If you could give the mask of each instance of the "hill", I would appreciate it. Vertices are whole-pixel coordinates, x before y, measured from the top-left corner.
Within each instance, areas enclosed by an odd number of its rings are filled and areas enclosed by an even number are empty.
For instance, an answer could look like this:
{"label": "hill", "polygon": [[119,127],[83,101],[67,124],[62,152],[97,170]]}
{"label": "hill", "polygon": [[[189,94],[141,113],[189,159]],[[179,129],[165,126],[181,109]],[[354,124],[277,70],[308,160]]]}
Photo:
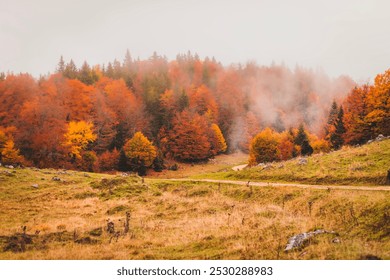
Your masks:
{"label": "hill", "polygon": [[202,178],[260,181],[279,182],[285,182],[315,184],[360,185],[385,185],[387,173],[390,168],[390,139],[379,141],[357,147],[353,147],[345,146],[340,150],[325,154],[316,154],[306,158],[298,158],[282,162],[264,164],[254,167],[238,171],[233,171],[228,169],[223,172],[217,172],[192,176],[195,178],[203,177]]}
{"label": "hill", "polygon": [[[135,175],[123,174],[112,175],[87,173],[65,170],[27,168],[23,169],[0,167],[0,222],[0,259],[366,259],[373,258],[390,259],[390,238],[389,211],[390,192],[384,191],[303,189],[288,186],[283,188],[247,186],[201,182],[175,182],[162,179],[143,179]],[[329,232],[314,237],[295,250],[284,251],[290,237],[300,233],[324,229]]]}

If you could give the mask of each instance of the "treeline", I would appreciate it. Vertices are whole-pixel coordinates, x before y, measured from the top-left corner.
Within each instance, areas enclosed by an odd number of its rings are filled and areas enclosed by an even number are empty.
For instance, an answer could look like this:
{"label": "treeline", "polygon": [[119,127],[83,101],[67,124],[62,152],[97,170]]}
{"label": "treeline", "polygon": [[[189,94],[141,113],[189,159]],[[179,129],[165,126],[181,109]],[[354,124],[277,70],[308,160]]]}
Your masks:
{"label": "treeline", "polygon": [[[363,128],[354,124],[356,106],[352,104],[356,98],[348,97],[343,104],[348,92],[362,91],[347,76],[332,80],[320,72],[297,68],[293,72],[281,64],[263,68],[252,63],[224,67],[214,59],[202,59],[189,53],[170,61],[156,54],[146,60],[132,59],[128,51],[123,62],[115,61],[106,65],[91,66],[85,61],[79,69],[72,60],[65,62],[61,56],[55,73],[36,80],[28,74],[0,74],[0,159],[3,163],[24,160],[39,167],[55,167],[74,168],[93,171],[118,169],[127,170],[144,169],[150,166],[158,170],[164,169],[164,160],[168,158],[183,161],[198,161],[212,157],[219,153],[240,149],[248,153],[252,138],[268,126],[274,132],[283,135],[290,129],[290,136],[301,122],[311,134],[310,138],[331,143],[331,148],[338,148],[327,135],[325,130],[332,101],[337,102],[345,107],[345,131],[341,138],[348,143],[358,143],[383,130],[380,126],[384,121],[377,119],[384,115],[379,112],[370,115],[380,102],[373,107],[371,96],[364,99],[368,107],[364,109],[363,122],[376,120]],[[145,150],[135,151],[131,149],[133,141],[142,148],[145,143]],[[375,91],[375,95],[388,95],[388,90]],[[366,96],[374,94],[374,90],[367,90]],[[361,129],[365,134],[357,134]],[[297,149],[292,155],[299,154]],[[377,87],[377,79],[375,85],[369,89]]]}

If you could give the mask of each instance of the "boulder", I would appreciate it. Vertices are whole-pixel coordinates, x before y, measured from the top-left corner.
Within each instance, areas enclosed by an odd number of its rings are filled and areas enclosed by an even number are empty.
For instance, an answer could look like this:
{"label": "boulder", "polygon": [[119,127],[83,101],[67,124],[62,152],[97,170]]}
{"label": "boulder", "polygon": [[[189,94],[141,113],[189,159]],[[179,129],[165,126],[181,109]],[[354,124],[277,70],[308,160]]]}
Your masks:
{"label": "boulder", "polygon": [[319,234],[336,234],[337,236],[337,233],[333,231],[329,231],[321,229],[319,229],[317,230],[305,233],[301,233],[296,235],[289,238],[288,243],[284,251],[289,251],[298,248],[302,247],[313,237]]}

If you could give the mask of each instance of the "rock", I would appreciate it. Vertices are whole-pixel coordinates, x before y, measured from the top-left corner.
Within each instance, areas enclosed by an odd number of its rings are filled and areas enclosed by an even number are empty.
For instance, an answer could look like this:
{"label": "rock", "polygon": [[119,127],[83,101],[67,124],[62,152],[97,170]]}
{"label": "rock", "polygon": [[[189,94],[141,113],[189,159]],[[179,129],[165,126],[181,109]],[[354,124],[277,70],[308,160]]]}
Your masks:
{"label": "rock", "polygon": [[313,237],[316,235],[321,234],[337,234],[336,232],[332,231],[328,231],[321,229],[319,229],[317,230],[305,233],[301,233],[290,238],[289,237],[288,243],[284,251],[289,251],[293,249],[302,247],[307,242]]}
{"label": "rock", "polygon": [[12,165],[5,165],[5,167],[10,169],[14,169],[14,166]]}
{"label": "rock", "polygon": [[84,172],[83,176],[86,177],[90,178],[91,176],[89,174],[85,173]]}
{"label": "rock", "polygon": [[32,184],[31,186],[34,188],[38,188],[40,186],[37,184]]}
{"label": "rock", "polygon": [[272,164],[266,164],[263,168],[262,170],[267,170],[273,168]]}
{"label": "rock", "polygon": [[373,142],[373,140],[370,140],[366,143],[369,144]]}
{"label": "rock", "polygon": [[308,163],[308,162],[307,158],[300,158],[298,161],[298,165],[307,165]]}
{"label": "rock", "polygon": [[377,142],[381,141],[386,139],[386,137],[385,137],[381,134],[379,134],[375,140]]}
{"label": "rock", "polygon": [[334,238],[332,241],[332,243],[341,243],[340,239],[338,238]]}
{"label": "rock", "polygon": [[61,178],[57,177],[58,176],[55,176],[51,178],[53,179],[51,180],[56,181],[61,181]]}

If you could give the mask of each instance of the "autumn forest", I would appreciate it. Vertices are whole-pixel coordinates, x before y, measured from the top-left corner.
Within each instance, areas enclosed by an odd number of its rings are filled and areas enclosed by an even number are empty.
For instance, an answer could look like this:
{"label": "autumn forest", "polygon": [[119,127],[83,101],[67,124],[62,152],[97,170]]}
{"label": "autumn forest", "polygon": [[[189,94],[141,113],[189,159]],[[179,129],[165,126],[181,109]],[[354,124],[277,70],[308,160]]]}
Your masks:
{"label": "autumn forest", "polygon": [[224,66],[213,58],[200,59],[196,54],[181,54],[171,61],[155,53],[147,60],[133,59],[128,51],[122,61],[116,60],[105,65],[89,65],[86,61],[79,68],[72,60],[66,61],[61,57],[55,69],[55,73],[35,78],[28,74],[1,73],[0,78],[0,161],[4,164],[18,164],[34,166],[73,169],[96,172],[117,170],[137,172],[144,176],[149,168],[158,171],[168,168],[166,161],[189,162],[203,161],[222,153],[229,153],[239,150],[249,154],[249,164],[254,165],[263,162],[285,160],[298,156],[340,149],[344,145],[363,144],[381,134],[390,136],[390,70],[377,75],[373,84],[358,85],[347,76],[331,78],[321,71],[302,68],[298,66],[294,69],[281,65],[260,66],[254,63]]}

